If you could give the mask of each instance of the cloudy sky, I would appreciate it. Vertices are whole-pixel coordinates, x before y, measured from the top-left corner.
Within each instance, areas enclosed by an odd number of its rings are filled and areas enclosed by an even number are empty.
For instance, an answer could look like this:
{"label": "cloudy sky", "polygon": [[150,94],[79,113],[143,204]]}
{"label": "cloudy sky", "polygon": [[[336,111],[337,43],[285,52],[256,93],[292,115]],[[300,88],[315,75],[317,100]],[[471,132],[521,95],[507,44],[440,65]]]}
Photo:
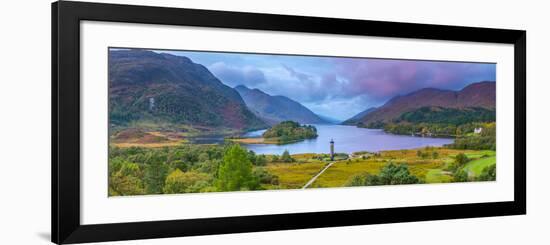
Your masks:
{"label": "cloudy sky", "polygon": [[257,88],[271,95],[284,95],[303,104],[315,113],[337,119],[344,120],[372,106],[380,106],[393,97],[397,95],[409,93],[419,89],[428,87],[444,89],[459,90],[471,83],[482,81],[496,81],[496,64],[449,62],[356,58],[302,56],[207,52],[171,51],[154,51],[189,57],[194,62],[205,66],[226,85],[233,87],[240,85],[244,85],[250,88]]}

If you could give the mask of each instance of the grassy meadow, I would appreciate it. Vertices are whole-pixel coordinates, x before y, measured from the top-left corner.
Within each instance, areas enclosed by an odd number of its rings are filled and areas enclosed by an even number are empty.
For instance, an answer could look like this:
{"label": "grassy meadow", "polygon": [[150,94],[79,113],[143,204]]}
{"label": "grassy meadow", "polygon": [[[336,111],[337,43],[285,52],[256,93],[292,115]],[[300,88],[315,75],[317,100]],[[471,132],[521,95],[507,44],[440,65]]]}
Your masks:
{"label": "grassy meadow", "polygon": [[[338,161],[328,169],[313,183],[312,187],[343,187],[355,175],[363,173],[378,174],[383,167],[390,163],[406,164],[411,174],[415,176],[423,183],[444,183],[453,182],[453,173],[449,170],[450,166],[454,164],[456,155],[462,153],[466,155],[471,160],[462,168],[469,173],[469,177],[473,180],[480,175],[483,169],[488,166],[496,164],[495,151],[460,150],[441,148],[436,148],[435,147],[419,149],[391,151],[383,151],[378,155],[371,156],[366,159],[358,158]],[[429,157],[419,156],[418,151],[423,152],[430,152]],[[285,173],[278,173],[284,175]]]}
{"label": "grassy meadow", "polygon": [[[329,154],[291,154],[287,151],[280,155],[257,155],[235,142],[227,141],[222,144],[191,144],[186,134],[167,131],[124,130],[112,136],[109,158],[109,196],[201,192],[211,192],[245,190],[301,189],[331,162]],[[351,154],[337,153],[333,163],[306,188],[318,188],[381,185],[439,183],[482,181],[496,180],[496,152],[492,150],[455,149],[446,147],[424,147],[426,148],[372,152],[363,151]]]}

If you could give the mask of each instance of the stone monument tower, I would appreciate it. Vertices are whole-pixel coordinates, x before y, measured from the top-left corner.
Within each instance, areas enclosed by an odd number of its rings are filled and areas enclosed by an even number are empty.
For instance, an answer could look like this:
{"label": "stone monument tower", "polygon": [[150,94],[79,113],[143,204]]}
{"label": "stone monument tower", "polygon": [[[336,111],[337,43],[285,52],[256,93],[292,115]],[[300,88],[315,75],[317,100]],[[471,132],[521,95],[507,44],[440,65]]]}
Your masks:
{"label": "stone monument tower", "polygon": [[331,161],[334,161],[334,141],[335,140],[331,139],[330,144],[330,155]]}

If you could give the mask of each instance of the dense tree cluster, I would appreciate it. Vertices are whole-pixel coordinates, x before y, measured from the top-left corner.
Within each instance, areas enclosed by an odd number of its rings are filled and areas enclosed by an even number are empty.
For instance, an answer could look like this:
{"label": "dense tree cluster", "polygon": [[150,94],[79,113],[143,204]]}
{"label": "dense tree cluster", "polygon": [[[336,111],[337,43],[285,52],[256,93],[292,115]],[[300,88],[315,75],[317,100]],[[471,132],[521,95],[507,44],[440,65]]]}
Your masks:
{"label": "dense tree cluster", "polygon": [[461,109],[437,107],[423,107],[416,110],[403,113],[396,121],[399,122],[403,121],[413,123],[426,123],[437,124],[454,125],[456,126],[474,122],[494,122],[496,119],[496,115],[495,110],[491,110],[477,107],[473,107]]}
{"label": "dense tree cluster", "polygon": [[453,125],[440,124],[420,123],[416,124],[408,123],[400,122],[402,123],[389,123],[385,124],[383,128],[385,132],[394,134],[409,135],[436,136],[454,136],[457,131],[457,127]]}
{"label": "dense tree cluster", "polygon": [[167,148],[111,148],[109,155],[109,195],[113,196],[122,195],[130,195],[201,192],[249,190],[261,189],[260,184],[265,183],[271,184],[278,182],[278,177],[270,174],[262,167],[268,161],[264,155],[257,155],[236,144],[219,146],[215,145],[190,145]]}
{"label": "dense tree cluster", "polygon": [[357,126],[360,127],[366,128],[379,129],[383,129],[385,125],[385,123],[381,121],[374,121],[376,122],[371,122],[367,124],[366,124],[362,122],[357,123]]}
{"label": "dense tree cluster", "polygon": [[463,124],[458,126],[450,124],[428,123],[417,123],[401,122],[399,123],[389,123],[385,124],[383,128],[385,132],[394,134],[411,135],[433,136],[448,137],[462,137],[469,136],[473,133],[475,128],[482,128],[493,123],[483,123],[475,122]]}
{"label": "dense tree cluster", "polygon": [[495,181],[496,179],[496,164],[494,164],[489,166],[488,166],[483,169],[479,177],[478,178],[479,181]]}
{"label": "dense tree cluster", "polygon": [[413,184],[415,184],[422,182],[418,178],[410,173],[407,164],[397,164],[389,163],[383,167],[378,175],[367,174],[369,173],[363,174],[355,175],[348,181],[347,186],[363,186],[386,185]]}
{"label": "dense tree cluster", "polygon": [[284,121],[274,126],[263,133],[262,137],[267,138],[277,138],[278,142],[282,144],[296,141],[306,139],[317,138],[317,130],[314,126],[310,125],[300,125],[299,123],[292,121]]}
{"label": "dense tree cluster", "polygon": [[[386,132],[394,134],[412,135],[416,135],[436,137],[456,137],[456,142],[448,147],[458,149],[470,149],[481,150],[486,149],[495,150],[496,146],[495,138],[496,118],[495,110],[474,107],[461,109],[437,107],[423,107],[418,109],[404,113],[390,122],[373,122],[366,125],[357,125],[361,127],[374,128],[382,128]],[[482,128],[482,132],[479,136],[473,133],[475,128]]]}
{"label": "dense tree cluster", "polygon": [[[493,119],[490,113],[494,113],[494,111],[479,108],[477,109],[470,109],[469,113],[464,113],[464,110],[452,109],[447,109],[443,110],[442,115],[450,116],[448,120],[443,120],[436,112],[435,115],[428,113],[428,115],[420,116],[418,111],[403,114],[400,118],[403,120],[390,123],[385,123],[383,127],[384,131],[395,134],[416,135],[439,137],[456,137],[455,142],[447,147],[457,149],[488,150],[496,150],[496,124],[494,121],[484,122],[475,120]],[[458,116],[453,117],[447,114],[455,111],[459,111]],[[481,127],[481,133],[475,135],[474,130]],[[473,120],[465,123],[466,119]],[[420,119],[426,120],[420,123]],[[404,121],[406,119],[412,121]]]}
{"label": "dense tree cluster", "polygon": [[462,149],[485,150],[496,150],[496,123],[489,123],[482,126],[482,132],[478,135],[469,135],[458,137],[454,140],[456,141],[452,144],[448,145],[449,148],[458,149]]}
{"label": "dense tree cluster", "polygon": [[[468,158],[464,153],[460,153],[455,156],[455,161],[448,166],[447,170],[453,174],[453,182],[457,182],[480,181],[492,181],[496,180],[496,164],[490,165],[484,168],[478,176],[470,176],[466,169],[464,168],[466,164],[473,159]],[[481,158],[486,157],[485,155]]]}

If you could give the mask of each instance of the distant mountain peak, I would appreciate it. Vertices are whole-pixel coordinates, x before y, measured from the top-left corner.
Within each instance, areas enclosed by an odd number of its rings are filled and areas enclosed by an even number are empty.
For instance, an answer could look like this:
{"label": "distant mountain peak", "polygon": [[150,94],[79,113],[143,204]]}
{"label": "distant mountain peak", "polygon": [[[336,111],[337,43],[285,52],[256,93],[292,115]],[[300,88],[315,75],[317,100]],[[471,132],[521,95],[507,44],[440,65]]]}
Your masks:
{"label": "distant mountain peak", "polygon": [[242,85],[238,85],[234,87],[234,89],[249,90],[250,90],[247,86],[240,84]]}
{"label": "distant mountain peak", "polygon": [[239,85],[234,88],[241,96],[249,108],[259,117],[270,124],[275,124],[280,122],[289,120],[298,122],[304,124],[325,123],[327,122],[301,104],[285,96],[279,95],[272,96],[257,88],[251,89],[243,85]]}
{"label": "distant mountain peak", "polygon": [[357,115],[345,121],[346,124],[355,124],[360,122],[366,124],[377,122],[388,122],[398,117],[405,112],[424,107],[436,106],[446,108],[456,108],[479,107],[489,109],[494,109],[496,102],[496,83],[491,81],[483,81],[481,82],[473,83],[466,86],[462,89],[458,91],[447,90],[435,88],[425,88],[403,95],[396,96],[387,101],[384,105],[365,115]]}
{"label": "distant mountain peak", "polygon": [[360,120],[370,113],[376,110],[378,108],[376,107],[371,107],[367,109],[358,113],[352,117],[342,122],[342,124],[351,125],[357,124]]}
{"label": "distant mountain peak", "polygon": [[492,85],[496,85],[496,82],[494,81],[484,80],[486,81],[475,82],[477,83],[472,83],[464,87],[463,89],[471,86],[479,86]]}

